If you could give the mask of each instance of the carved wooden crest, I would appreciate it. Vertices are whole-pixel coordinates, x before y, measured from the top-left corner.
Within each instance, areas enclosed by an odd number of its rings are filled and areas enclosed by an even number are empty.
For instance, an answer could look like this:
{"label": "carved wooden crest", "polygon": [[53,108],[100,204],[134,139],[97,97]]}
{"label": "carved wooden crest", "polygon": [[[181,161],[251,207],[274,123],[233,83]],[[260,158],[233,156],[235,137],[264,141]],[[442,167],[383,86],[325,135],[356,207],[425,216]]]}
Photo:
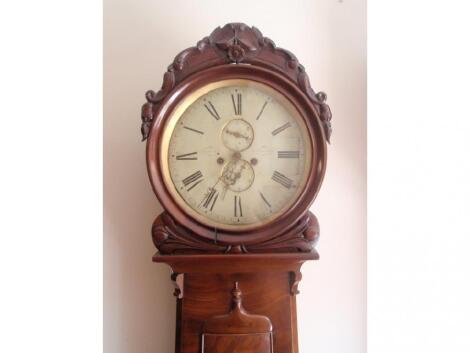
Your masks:
{"label": "carved wooden crest", "polygon": [[151,90],[146,93],[146,102],[142,108],[142,120],[141,131],[143,140],[148,138],[154,116],[164,98],[172,91],[175,86],[193,73],[216,66],[230,63],[239,64],[248,64],[273,69],[287,77],[297,84],[315,106],[321,119],[326,139],[329,143],[332,130],[331,125],[331,112],[329,107],[326,103],[326,94],[322,92],[315,93],[311,86],[304,68],[298,61],[294,54],[282,48],[278,48],[272,40],[263,36],[257,28],[248,26],[242,23],[231,23],[222,27],[218,27],[207,37],[198,42],[196,46],[187,49],[178,54],[164,75],[162,88],[157,92]]}

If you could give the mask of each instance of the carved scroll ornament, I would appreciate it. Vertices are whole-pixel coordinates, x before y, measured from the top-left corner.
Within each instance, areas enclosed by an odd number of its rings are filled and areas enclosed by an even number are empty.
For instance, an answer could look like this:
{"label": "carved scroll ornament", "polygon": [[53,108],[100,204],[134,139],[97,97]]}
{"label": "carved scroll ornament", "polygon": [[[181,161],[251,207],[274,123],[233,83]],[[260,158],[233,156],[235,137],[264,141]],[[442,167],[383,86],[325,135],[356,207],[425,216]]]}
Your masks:
{"label": "carved scroll ornament", "polygon": [[240,244],[230,245],[212,241],[205,240],[193,233],[189,230],[176,223],[169,213],[164,212],[155,219],[152,229],[152,238],[155,245],[161,254],[184,254],[207,253],[263,253],[267,252],[271,253],[280,252],[311,252],[319,238],[319,225],[317,219],[311,212],[307,212],[295,225],[283,234],[274,238],[256,243],[247,244],[243,244],[242,240],[243,236],[240,237]]}

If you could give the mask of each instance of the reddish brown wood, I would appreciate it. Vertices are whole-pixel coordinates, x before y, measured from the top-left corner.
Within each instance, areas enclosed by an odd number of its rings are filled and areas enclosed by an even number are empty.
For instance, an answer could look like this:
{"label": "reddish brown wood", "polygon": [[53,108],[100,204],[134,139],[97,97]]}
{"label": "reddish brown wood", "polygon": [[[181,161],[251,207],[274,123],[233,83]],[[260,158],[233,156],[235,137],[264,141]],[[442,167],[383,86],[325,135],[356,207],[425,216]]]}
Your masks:
{"label": "reddish brown wood", "polygon": [[319,227],[317,219],[311,212],[307,212],[301,219],[284,233],[277,236],[277,237],[259,241],[249,241],[244,237],[240,237],[238,244],[231,245],[220,240],[216,242],[203,239],[190,230],[179,225],[168,212],[164,212],[158,216],[153,225],[152,230],[152,238],[156,246],[162,254],[182,254],[205,253],[263,253],[268,252],[272,253],[279,252],[311,252],[319,237]]}
{"label": "reddish brown wood", "polygon": [[238,335],[231,334],[227,335],[221,334],[204,334],[202,340],[203,342],[202,353],[254,353],[252,352],[261,353],[272,353],[272,334],[268,333],[264,333],[262,334],[236,334]]}
{"label": "reddish brown wood", "polygon": [[[175,353],[200,353],[203,333],[234,334],[242,327],[245,327],[242,332],[247,333],[246,321],[238,326],[226,316],[233,307],[231,294],[234,282],[238,282],[243,294],[243,307],[246,312],[268,318],[272,325],[273,353],[298,353],[295,293],[300,277],[300,268],[305,261],[318,259],[318,254],[313,253],[271,254],[188,255],[155,255],[153,261],[167,263],[175,272],[184,274],[183,289],[183,297],[179,299],[181,308],[177,323],[180,329],[177,333],[180,345]],[[264,319],[255,325],[257,333],[270,327]],[[214,317],[229,321],[222,324],[213,323]]]}
{"label": "reddish brown wood", "polygon": [[272,324],[268,317],[265,316],[249,314],[243,307],[242,302],[242,291],[240,290],[238,282],[234,282],[234,288],[232,291],[232,308],[228,314],[218,315],[212,317],[205,322],[203,326],[203,333],[208,334],[241,334],[264,333],[270,333],[272,330]]}
{"label": "reddish brown wood", "polygon": [[210,318],[203,324],[202,345],[202,353],[249,353],[253,352],[262,353],[272,353],[272,324],[269,318],[265,316],[249,314],[243,307],[242,302],[242,293],[236,281],[235,286],[232,292],[232,308],[230,312],[226,314],[214,316]]}
{"label": "reddish brown wood", "polygon": [[314,249],[311,253],[290,253],[268,254],[232,254],[176,255],[162,255],[158,253],[153,256],[153,261],[157,263],[165,263],[169,265],[173,271],[181,274],[193,272],[198,273],[226,273],[265,272],[278,271],[297,272],[305,261],[314,260],[319,260],[319,255]]}
{"label": "reddish brown wood", "polygon": [[[194,234],[211,241],[216,240],[225,244],[237,245],[268,240],[284,234],[305,215],[317,194],[325,173],[326,161],[326,144],[321,123],[315,108],[299,87],[290,80],[273,71],[251,65],[224,65],[215,67],[193,74],[190,78],[177,86],[170,96],[167,96],[161,104],[154,120],[147,145],[147,162],[148,170],[154,191],[165,210],[170,214],[179,225],[190,230]],[[290,209],[276,219],[262,226],[254,226],[249,229],[228,231],[220,229],[216,230],[205,226],[184,212],[177,204],[163,182],[162,169],[160,162],[161,147],[160,143],[166,121],[173,108],[189,93],[211,82],[231,78],[243,78],[263,83],[280,92],[296,106],[308,129],[313,148],[312,171],[308,177],[305,187]]]}

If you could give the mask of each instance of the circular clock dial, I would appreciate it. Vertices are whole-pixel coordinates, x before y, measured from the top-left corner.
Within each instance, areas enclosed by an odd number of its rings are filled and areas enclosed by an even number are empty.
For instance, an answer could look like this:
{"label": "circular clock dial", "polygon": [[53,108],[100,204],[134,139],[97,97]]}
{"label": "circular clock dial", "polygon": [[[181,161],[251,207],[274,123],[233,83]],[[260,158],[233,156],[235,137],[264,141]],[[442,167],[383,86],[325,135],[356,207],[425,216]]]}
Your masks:
{"label": "circular clock dial", "polygon": [[224,229],[242,229],[264,224],[276,218],[292,206],[304,188],[311,167],[312,147],[305,123],[293,105],[283,96],[268,86],[246,80],[227,80],[211,84],[186,97],[172,115],[167,125],[162,142],[163,152],[162,156],[164,180],[175,200],[187,213],[208,226]]}

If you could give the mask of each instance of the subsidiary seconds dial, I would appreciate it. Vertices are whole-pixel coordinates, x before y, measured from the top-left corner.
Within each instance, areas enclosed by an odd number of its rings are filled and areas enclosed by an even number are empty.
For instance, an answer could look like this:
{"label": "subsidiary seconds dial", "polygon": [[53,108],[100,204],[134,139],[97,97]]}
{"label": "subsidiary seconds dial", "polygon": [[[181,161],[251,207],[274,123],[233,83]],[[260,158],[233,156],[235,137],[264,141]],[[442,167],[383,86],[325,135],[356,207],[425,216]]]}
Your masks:
{"label": "subsidiary seconds dial", "polygon": [[187,213],[202,223],[211,227],[229,230],[254,227],[267,223],[278,217],[293,205],[304,188],[312,163],[312,144],[304,122],[295,108],[287,98],[268,86],[247,80],[224,80],[207,85],[184,99],[173,113],[167,125],[162,143],[163,152],[164,180],[178,205]]}

